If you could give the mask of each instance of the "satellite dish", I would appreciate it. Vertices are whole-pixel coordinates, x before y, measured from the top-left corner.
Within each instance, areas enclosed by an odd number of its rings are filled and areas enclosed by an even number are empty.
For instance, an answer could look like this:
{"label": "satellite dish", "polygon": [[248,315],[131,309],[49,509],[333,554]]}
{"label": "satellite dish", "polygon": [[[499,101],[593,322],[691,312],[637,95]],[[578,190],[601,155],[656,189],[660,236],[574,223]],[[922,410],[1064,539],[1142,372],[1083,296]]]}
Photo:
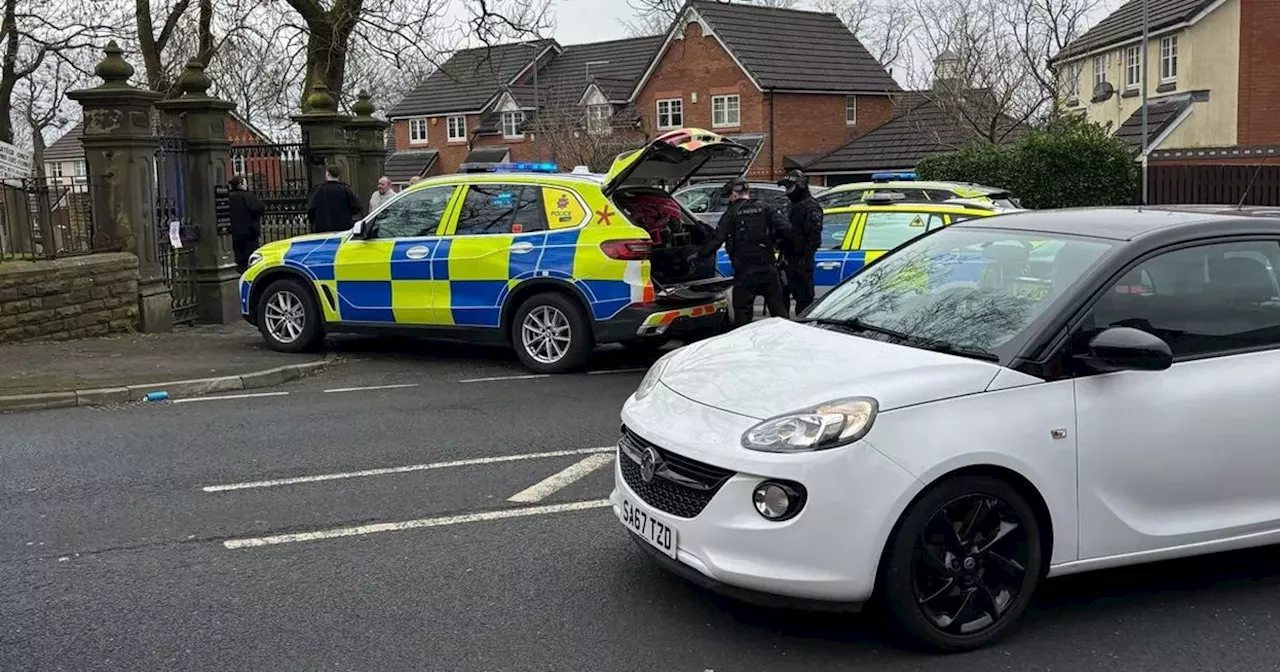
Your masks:
{"label": "satellite dish", "polygon": [[1109,99],[1115,92],[1115,90],[1111,83],[1103,81],[1095,85],[1092,98],[1093,102],[1101,102]]}

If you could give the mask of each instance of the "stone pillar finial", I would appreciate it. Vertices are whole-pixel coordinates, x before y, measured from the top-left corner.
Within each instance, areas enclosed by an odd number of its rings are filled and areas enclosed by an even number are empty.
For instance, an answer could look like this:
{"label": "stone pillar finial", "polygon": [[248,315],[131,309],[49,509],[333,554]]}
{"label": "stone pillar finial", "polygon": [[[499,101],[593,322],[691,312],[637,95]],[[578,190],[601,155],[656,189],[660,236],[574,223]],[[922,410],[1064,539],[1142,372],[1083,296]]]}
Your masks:
{"label": "stone pillar finial", "polygon": [[370,94],[365,90],[361,89],[357,95],[357,101],[352,106],[351,110],[359,118],[371,117],[375,110],[375,107],[372,102]]}
{"label": "stone pillar finial", "polygon": [[128,80],[134,75],[135,70],[123,57],[123,51],[114,40],[110,40],[104,51],[106,56],[95,66],[95,74],[104,81],[101,86],[112,87],[128,86]]}
{"label": "stone pillar finial", "polygon": [[178,85],[184,96],[191,97],[207,97],[207,91],[212,87],[212,81],[205,72],[206,65],[195,59],[191,59],[186,64],[178,81]]}
{"label": "stone pillar finial", "polygon": [[337,114],[337,102],[327,86],[323,83],[318,83],[313,86],[311,91],[306,100],[308,106],[313,114]]}

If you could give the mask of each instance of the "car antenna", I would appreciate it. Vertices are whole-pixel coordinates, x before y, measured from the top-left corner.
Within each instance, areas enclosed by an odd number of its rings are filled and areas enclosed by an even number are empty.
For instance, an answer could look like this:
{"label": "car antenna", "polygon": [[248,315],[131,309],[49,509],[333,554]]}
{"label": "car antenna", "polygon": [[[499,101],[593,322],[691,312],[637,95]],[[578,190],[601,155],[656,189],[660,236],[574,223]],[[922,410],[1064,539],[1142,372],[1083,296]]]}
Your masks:
{"label": "car antenna", "polygon": [[1236,211],[1241,211],[1246,200],[1249,195],[1265,164],[1268,157],[1264,156],[1260,161],[1254,173],[1236,206]]}

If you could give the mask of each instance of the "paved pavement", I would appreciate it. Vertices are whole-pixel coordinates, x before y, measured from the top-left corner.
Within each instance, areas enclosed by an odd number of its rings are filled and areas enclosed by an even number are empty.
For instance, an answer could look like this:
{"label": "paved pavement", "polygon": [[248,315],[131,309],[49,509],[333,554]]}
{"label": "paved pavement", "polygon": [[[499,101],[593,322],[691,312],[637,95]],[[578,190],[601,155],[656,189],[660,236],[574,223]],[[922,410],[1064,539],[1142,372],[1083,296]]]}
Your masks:
{"label": "paved pavement", "polygon": [[[1051,581],[1020,634],[1003,646],[944,660],[900,652],[879,641],[865,616],[808,614],[747,607],[701,592],[647,564],[601,502],[612,484],[607,447],[616,436],[618,408],[649,361],[618,351],[598,353],[587,374],[536,379],[504,356],[447,346],[354,339],[338,343],[348,362],[318,375],[248,396],[21,413],[0,418],[0,670],[223,670],[632,671],[843,670],[1068,671],[1272,670],[1280,666],[1280,551],[1268,550]],[[576,481],[537,485],[583,461]]]}

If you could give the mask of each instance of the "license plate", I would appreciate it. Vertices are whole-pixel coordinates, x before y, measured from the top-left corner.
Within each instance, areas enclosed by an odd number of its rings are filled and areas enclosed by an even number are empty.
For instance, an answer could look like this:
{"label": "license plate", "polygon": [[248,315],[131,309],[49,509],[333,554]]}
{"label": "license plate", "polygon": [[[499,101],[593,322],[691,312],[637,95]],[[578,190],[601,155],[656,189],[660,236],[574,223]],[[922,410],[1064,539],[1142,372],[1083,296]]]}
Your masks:
{"label": "license plate", "polygon": [[620,519],[629,529],[650,544],[672,558],[677,559],[678,540],[678,534],[675,528],[655,518],[623,497]]}

